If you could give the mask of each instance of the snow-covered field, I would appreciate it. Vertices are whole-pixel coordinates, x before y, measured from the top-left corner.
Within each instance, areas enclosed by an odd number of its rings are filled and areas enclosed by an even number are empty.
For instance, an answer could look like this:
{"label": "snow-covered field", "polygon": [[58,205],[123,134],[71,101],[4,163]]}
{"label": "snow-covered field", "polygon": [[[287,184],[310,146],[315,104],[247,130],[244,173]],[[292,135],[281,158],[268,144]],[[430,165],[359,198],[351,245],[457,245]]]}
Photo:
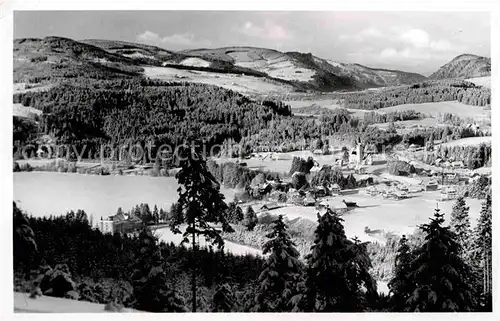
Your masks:
{"label": "snow-covered field", "polygon": [[[29,298],[29,293],[14,292],[14,312],[17,313],[105,313],[105,305],[91,302],[44,296],[34,299]],[[139,311],[127,308],[124,308],[121,312],[139,312]]]}
{"label": "snow-covered field", "polygon": [[[438,119],[434,118],[423,118],[425,119],[415,120],[398,121],[394,122],[396,129],[399,133],[403,133],[411,131],[415,128],[437,127],[440,126],[448,126],[443,124],[439,124]],[[376,124],[369,125],[382,129],[387,129],[391,123],[376,123]]]}
{"label": "snow-covered field", "polygon": [[29,84],[29,86],[31,86],[31,88],[25,88],[28,84],[26,83],[14,83],[13,86],[13,92],[14,94],[19,93],[32,92],[41,91],[45,91],[49,89],[50,89],[51,85],[45,85]]}
{"label": "snow-covered field", "polygon": [[292,110],[294,109],[308,107],[314,107],[316,106],[332,110],[340,109],[344,109],[348,111],[353,117],[363,118],[365,113],[370,112],[370,110],[354,109],[349,108],[345,108],[340,105],[336,99],[317,99],[313,100],[286,100],[283,102],[291,106]]}
{"label": "snow-covered field", "polygon": [[[411,233],[420,225],[429,222],[429,218],[433,216],[435,209],[439,208],[442,213],[445,213],[445,218],[448,223],[454,201],[438,201],[440,191],[415,193],[413,197],[405,200],[396,201],[387,199],[383,199],[381,195],[373,197],[368,195],[362,189],[358,194],[346,195],[337,197],[340,203],[343,200],[356,202],[359,207],[343,215],[345,229],[347,237],[353,237],[357,236],[360,240],[367,241],[377,241],[382,242],[383,240],[370,236],[363,231],[367,225],[370,229],[379,229],[399,235]],[[290,219],[299,217],[317,222],[317,211],[314,207],[288,206],[270,211],[271,214],[283,215]],[[470,207],[469,213],[471,220],[471,225],[475,226],[480,213],[481,205],[481,201],[476,199],[466,199],[467,206]]]}
{"label": "snow-covered field", "polygon": [[[14,201],[18,201],[18,206],[29,214],[39,217],[50,215],[65,215],[68,210],[84,209],[88,215],[93,215],[95,220],[115,214],[119,206],[126,212],[138,204],[147,203],[152,208],[155,204],[159,207],[169,210],[172,203],[177,201],[178,197],[177,189],[178,185],[175,177],[121,176],[112,176],[87,175],[72,173],[40,172],[20,172],[12,174],[14,182],[13,189]],[[221,187],[221,191],[225,196],[227,200],[232,200],[236,190]]]}
{"label": "snow-covered field", "polygon": [[483,143],[491,144],[492,140],[492,136],[485,136],[483,137],[473,137],[465,138],[448,142],[447,143],[443,143],[442,146],[450,147],[459,146],[468,146],[479,145]]}
{"label": "snow-covered field", "polygon": [[481,77],[466,79],[466,81],[468,81],[480,86],[486,87],[487,88],[491,88],[491,76],[487,76],[485,77]]}
{"label": "snow-covered field", "polygon": [[185,70],[166,67],[153,67],[143,66],[145,76],[151,78],[169,81],[193,82],[198,83],[209,84],[218,86],[245,94],[261,94],[278,93],[282,94],[292,90],[292,87],[287,85],[282,84],[263,78],[231,74],[226,74],[211,72]]}
{"label": "snow-covered field", "polygon": [[35,115],[41,115],[42,111],[32,107],[23,106],[22,104],[16,103],[14,104],[13,105],[13,116],[23,117],[30,118]]}
{"label": "snow-covered field", "polygon": [[[288,173],[291,167],[292,161],[294,157],[300,157],[306,159],[311,156],[318,162],[320,166],[325,165],[333,165],[335,158],[339,156],[340,151],[336,151],[333,155],[313,155],[311,151],[298,151],[283,153],[272,153],[268,152],[258,153],[260,157],[256,157],[249,159],[245,159],[244,162],[247,163],[247,167],[251,169],[276,172],[281,173]],[[215,161],[219,163],[230,162],[236,162],[238,158],[214,158]],[[276,159],[272,158],[275,156],[279,158]]]}
{"label": "snow-covered field", "polygon": [[253,48],[249,49],[239,49],[225,53],[235,61],[235,65],[267,73],[271,77],[287,80],[293,80],[306,82],[312,80],[315,73],[313,70],[299,67],[295,65],[291,59],[285,55],[279,52],[258,48]]}
{"label": "snow-covered field", "polygon": [[[238,255],[244,255],[249,254],[262,256],[262,251],[258,249],[248,246],[239,244],[229,241],[225,240],[224,251],[232,253]],[[171,229],[167,227],[155,230],[155,235],[159,236],[159,239],[167,243],[181,244],[182,240],[182,234],[175,234],[170,230]],[[200,237],[199,241],[200,247],[207,247],[209,245],[203,237]],[[186,227],[181,227],[183,233]],[[189,242],[185,246],[190,247]],[[216,250],[216,247],[213,248]]]}
{"label": "snow-covered field", "polygon": [[200,58],[192,57],[188,58],[187,58],[181,61],[180,64],[185,66],[204,67],[208,67],[210,66],[210,62],[207,61]]}
{"label": "snow-covered field", "polygon": [[413,110],[436,117],[440,114],[449,113],[456,115],[460,117],[465,118],[469,117],[477,119],[486,119],[490,118],[491,114],[490,110],[485,110],[484,107],[467,105],[456,101],[445,101],[441,102],[428,103],[416,104],[408,104],[400,105],[378,109],[377,112],[391,112],[400,111]]}

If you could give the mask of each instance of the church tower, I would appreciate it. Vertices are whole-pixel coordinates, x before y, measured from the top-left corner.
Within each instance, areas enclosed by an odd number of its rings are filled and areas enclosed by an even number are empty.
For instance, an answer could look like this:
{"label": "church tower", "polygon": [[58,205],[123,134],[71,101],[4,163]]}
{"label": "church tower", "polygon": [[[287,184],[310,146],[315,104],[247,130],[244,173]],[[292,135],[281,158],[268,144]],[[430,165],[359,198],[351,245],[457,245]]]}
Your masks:
{"label": "church tower", "polygon": [[356,145],[356,155],[357,159],[356,160],[357,164],[362,164],[364,157],[363,153],[364,151],[364,147],[362,143],[360,138],[358,138]]}

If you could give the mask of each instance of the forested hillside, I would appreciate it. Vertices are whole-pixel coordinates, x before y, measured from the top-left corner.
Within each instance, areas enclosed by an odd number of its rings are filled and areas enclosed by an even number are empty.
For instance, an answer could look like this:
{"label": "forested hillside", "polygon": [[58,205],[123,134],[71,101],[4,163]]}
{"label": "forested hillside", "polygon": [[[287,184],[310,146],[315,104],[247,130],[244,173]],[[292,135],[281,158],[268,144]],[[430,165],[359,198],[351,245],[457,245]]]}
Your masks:
{"label": "forested hillside", "polygon": [[347,108],[372,110],[404,104],[413,104],[456,100],[465,104],[476,106],[485,106],[491,104],[491,90],[483,87],[477,86],[470,82],[458,80],[442,80],[440,81],[428,81],[408,86],[390,88],[378,91],[367,91],[341,94],[337,94],[336,98],[340,100],[343,106]]}
{"label": "forested hillside", "polygon": [[428,78],[438,80],[438,79],[465,78],[470,78],[487,76],[491,75],[491,58],[483,57],[475,55],[468,54],[464,54],[456,57],[452,60],[438,69],[435,73],[434,73]]}
{"label": "forested hillside", "polygon": [[[115,145],[136,143],[145,144],[150,142],[157,147],[163,144],[174,146],[193,139],[204,141],[208,148],[228,140],[240,143],[251,151],[263,146],[272,148],[299,141],[309,142],[322,136],[339,133],[350,134],[357,132],[358,121],[350,117],[345,111],[323,116],[321,126],[311,119],[292,117],[290,107],[279,102],[267,101],[257,103],[237,93],[213,86],[187,83],[170,83],[148,80],[93,81],[91,85],[83,79],[54,87],[45,92],[28,92],[14,95],[14,101],[42,110],[44,114],[39,125],[40,133],[52,134],[60,143],[71,143],[78,146],[87,145],[85,155],[97,152],[101,144],[107,143]],[[19,132],[16,137],[27,139],[26,135]]]}
{"label": "forested hillside", "polygon": [[119,55],[111,53],[95,46],[60,37],[47,37],[43,39],[14,39],[14,82],[40,83],[41,82],[56,82],[62,79],[80,77],[84,77],[94,79],[105,79],[139,77],[142,70],[132,59]]}

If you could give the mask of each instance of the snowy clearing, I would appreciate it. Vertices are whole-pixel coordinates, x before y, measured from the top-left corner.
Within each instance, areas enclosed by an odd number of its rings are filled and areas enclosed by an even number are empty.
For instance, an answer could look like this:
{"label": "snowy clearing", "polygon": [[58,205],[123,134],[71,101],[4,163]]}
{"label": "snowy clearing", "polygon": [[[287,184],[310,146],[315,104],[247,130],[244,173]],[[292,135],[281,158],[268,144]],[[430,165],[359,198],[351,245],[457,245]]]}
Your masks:
{"label": "snowy clearing", "polygon": [[[356,236],[363,241],[373,241],[383,243],[383,239],[377,238],[369,235],[364,232],[366,225],[371,229],[379,229],[399,235],[411,233],[420,225],[428,222],[437,207],[445,214],[445,219],[449,222],[451,211],[454,201],[438,201],[441,191],[415,193],[410,199],[396,201],[382,198],[382,196],[371,196],[367,195],[363,188],[356,194],[335,197],[340,202],[343,200],[356,202],[359,207],[352,210],[343,215],[345,231],[347,236],[351,238]],[[271,214],[283,215],[291,220],[298,217],[317,222],[317,211],[314,207],[292,206],[288,206],[270,211]],[[471,222],[471,226],[475,226],[480,213],[482,200],[466,198],[466,202],[470,209],[469,213]]]}
{"label": "snowy clearing", "polygon": [[282,84],[263,78],[231,74],[225,74],[213,72],[195,71],[185,70],[166,67],[154,67],[142,66],[146,77],[168,81],[181,81],[208,84],[214,85],[245,94],[263,94],[276,93],[283,94],[294,89],[290,86]]}
{"label": "snowy clearing", "polygon": [[482,86],[487,88],[491,88],[491,76],[488,76],[484,77],[480,77],[467,79],[465,80],[474,83],[475,85]]}
{"label": "snowy clearing", "polygon": [[36,115],[41,115],[42,111],[32,107],[23,106],[22,104],[16,103],[14,104],[13,105],[13,116],[23,117],[28,118],[33,118],[35,114]]}
{"label": "snowy clearing", "polygon": [[[250,254],[255,255],[262,256],[262,251],[258,249],[248,246],[239,244],[226,240],[225,239],[224,250],[227,252],[237,255],[243,255]],[[181,244],[183,238],[181,234],[174,234],[167,226],[166,228],[157,229],[154,233],[158,236],[160,240],[169,243],[171,242],[178,245]],[[199,237],[199,243],[200,247],[207,247],[209,245],[203,237]],[[184,232],[186,226],[182,226],[180,231]],[[189,242],[185,247],[190,247]],[[213,248],[216,250],[216,247]]]}
{"label": "snowy clearing", "polygon": [[470,146],[479,145],[483,143],[490,144],[491,144],[492,140],[492,136],[486,136],[482,137],[473,137],[465,138],[448,142],[447,143],[443,143],[442,146],[450,147],[459,146]]}
{"label": "snowy clearing", "polygon": [[490,110],[485,110],[484,107],[467,105],[456,101],[444,101],[442,102],[427,103],[417,104],[408,104],[400,105],[378,109],[377,112],[384,113],[399,111],[413,110],[436,117],[440,114],[449,113],[456,115],[460,117],[465,118],[469,117],[477,119],[489,119],[491,114]]}
{"label": "snowy clearing", "polygon": [[180,65],[198,67],[208,67],[210,66],[210,62],[207,61],[200,58],[191,57],[185,59],[180,62]]}
{"label": "snowy clearing", "polygon": [[[14,292],[14,312],[19,313],[105,313],[105,305],[101,304],[84,301],[80,301],[62,298],[51,297],[47,296],[42,296],[36,299],[29,298],[29,293]],[[129,312],[139,312],[139,311],[127,308],[124,308],[120,313]]]}

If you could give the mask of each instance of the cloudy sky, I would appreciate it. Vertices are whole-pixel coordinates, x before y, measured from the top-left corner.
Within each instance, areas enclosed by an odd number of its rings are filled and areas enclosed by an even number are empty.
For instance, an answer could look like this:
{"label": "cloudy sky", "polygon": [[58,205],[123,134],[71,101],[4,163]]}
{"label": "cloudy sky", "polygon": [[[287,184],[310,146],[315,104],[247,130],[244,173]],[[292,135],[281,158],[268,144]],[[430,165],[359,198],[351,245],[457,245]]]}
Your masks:
{"label": "cloudy sky", "polygon": [[120,40],[150,44],[173,50],[196,48],[211,48],[238,45],[244,45],[277,49],[281,51],[291,51],[310,52],[317,56],[344,62],[355,62],[374,67],[389,68],[428,74],[457,55],[467,53],[490,56],[490,13],[472,12],[325,12],[219,11],[127,11],[49,11],[31,12],[15,12],[14,21],[14,38],[60,36],[78,40],[91,38]]}

